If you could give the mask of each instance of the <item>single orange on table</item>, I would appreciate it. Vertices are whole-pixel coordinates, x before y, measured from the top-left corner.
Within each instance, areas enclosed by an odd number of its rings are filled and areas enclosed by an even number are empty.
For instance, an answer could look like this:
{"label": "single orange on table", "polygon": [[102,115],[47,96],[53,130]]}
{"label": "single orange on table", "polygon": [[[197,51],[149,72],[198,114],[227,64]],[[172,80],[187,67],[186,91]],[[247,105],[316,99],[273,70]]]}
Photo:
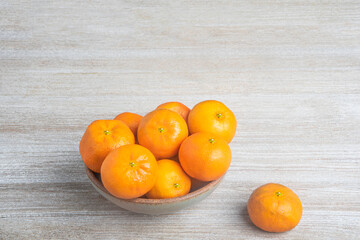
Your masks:
{"label": "single orange on table", "polygon": [[124,145],[131,144],[135,144],[135,139],[133,134],[127,125],[121,121],[117,120],[96,120],[89,125],[84,134],[80,142],[79,148],[80,154],[86,166],[93,171],[99,173],[102,164],[105,158],[110,151]]}
{"label": "single orange on table", "polygon": [[211,181],[219,178],[225,174],[230,165],[231,161],[231,150],[228,144],[225,140],[218,136],[214,134],[210,133],[199,132],[192,135],[185,139],[181,146],[179,150],[179,160],[182,167],[187,174],[193,178],[202,181]]}
{"label": "single orange on table", "polygon": [[130,199],[139,197],[145,194],[154,186],[157,176],[158,167],[156,159],[148,149],[136,144],[131,144],[116,149],[110,152],[105,159],[101,167],[101,179],[104,186],[111,194],[117,197],[125,199]]}
{"label": "single orange on table", "polygon": [[188,124],[191,135],[198,132],[207,132],[212,133],[223,137],[229,144],[234,137],[236,130],[237,123],[235,116],[231,110],[222,103],[218,101],[214,100],[209,100],[198,103],[190,112],[188,118]]}
{"label": "single orange on table", "polygon": [[157,199],[172,198],[181,196],[185,195],[190,192],[191,184],[191,179],[186,174],[181,167],[180,164],[172,160],[167,159],[163,159],[158,161],[158,174],[156,182],[154,186],[146,195],[147,198]]}
{"label": "single orange on table", "polygon": [[175,112],[176,112],[181,115],[186,122],[187,122],[188,117],[190,110],[187,106],[179,102],[166,102],[168,103],[164,103],[158,106],[157,109],[162,109],[160,108],[167,109],[171,110]]}
{"label": "single orange on table", "polygon": [[177,113],[167,109],[158,109],[151,112],[144,116],[139,125],[137,137],[138,137],[139,144],[147,148],[154,154],[157,159],[170,158],[176,155],[182,142],[188,135],[188,130],[187,125],[184,119]]}
{"label": "single orange on table", "polygon": [[130,129],[133,133],[136,138],[138,126],[142,118],[142,116],[137,114],[128,112],[125,112],[118,115],[113,119],[116,120],[120,120],[124,122]]}
{"label": "single orange on table", "polygon": [[293,229],[299,222],[302,216],[302,205],[300,200],[296,194],[289,188],[280,184],[269,183],[259,187],[253,192],[248,201],[247,209],[251,220],[256,226],[263,230],[270,232],[284,232]]}

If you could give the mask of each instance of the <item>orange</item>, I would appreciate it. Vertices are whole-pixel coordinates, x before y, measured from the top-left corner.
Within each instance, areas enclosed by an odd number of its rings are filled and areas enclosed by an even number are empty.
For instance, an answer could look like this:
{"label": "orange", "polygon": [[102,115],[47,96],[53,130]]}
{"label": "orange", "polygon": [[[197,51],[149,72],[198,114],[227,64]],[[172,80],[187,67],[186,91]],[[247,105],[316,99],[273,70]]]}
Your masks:
{"label": "orange", "polygon": [[190,110],[188,107],[183,104],[179,102],[166,102],[168,103],[164,103],[158,106],[157,109],[161,109],[162,108],[171,110],[175,112],[176,112],[181,115],[186,122],[187,122],[188,117]]}
{"label": "orange", "polygon": [[235,116],[231,110],[222,103],[218,101],[214,100],[209,100],[198,103],[190,112],[188,118],[188,124],[191,135],[197,132],[207,132],[212,133],[223,137],[229,144],[234,137],[236,130],[237,123]]}
{"label": "orange", "polygon": [[138,129],[138,138],[139,144],[147,148],[154,154],[157,159],[170,158],[176,155],[180,146],[182,142],[188,135],[188,130],[187,125],[184,119],[177,113],[167,109],[157,109],[147,114],[140,122]]}
{"label": "orange", "polygon": [[137,114],[128,112],[125,112],[118,115],[113,119],[117,120],[121,120],[122,121],[130,128],[136,138],[138,126],[142,118],[142,116]]}
{"label": "orange", "polygon": [[201,132],[192,135],[187,138],[181,145],[179,152],[179,160],[181,165],[186,173],[193,178],[202,181],[211,181],[217,179],[225,174],[230,165],[231,161],[231,150],[227,142],[223,139],[214,134]]}
{"label": "orange", "polygon": [[133,144],[120,147],[110,152],[103,162],[101,169],[101,177],[104,187],[114,196],[125,199],[130,199],[140,197],[150,190],[154,185],[156,180],[158,168],[156,160],[152,153],[147,149],[137,144]]}
{"label": "orange", "polygon": [[253,192],[248,201],[248,211],[251,221],[258,227],[263,230],[270,232],[284,232],[293,229],[299,222],[302,216],[302,205],[300,200],[296,194],[290,189],[285,186],[278,184],[270,183],[259,187]]}
{"label": "orange", "polygon": [[89,125],[84,134],[80,142],[79,148],[80,154],[86,166],[93,171],[98,173],[100,172],[100,168],[106,156],[110,151],[115,149],[121,146],[129,144],[134,144],[135,140],[134,135],[126,124],[121,121],[117,120],[96,120]]}
{"label": "orange", "polygon": [[167,159],[163,159],[158,161],[158,176],[154,187],[145,195],[149,198],[157,199],[170,198],[177,197],[185,195],[190,192],[191,184],[191,180],[186,174],[181,167],[180,164],[172,160]]}

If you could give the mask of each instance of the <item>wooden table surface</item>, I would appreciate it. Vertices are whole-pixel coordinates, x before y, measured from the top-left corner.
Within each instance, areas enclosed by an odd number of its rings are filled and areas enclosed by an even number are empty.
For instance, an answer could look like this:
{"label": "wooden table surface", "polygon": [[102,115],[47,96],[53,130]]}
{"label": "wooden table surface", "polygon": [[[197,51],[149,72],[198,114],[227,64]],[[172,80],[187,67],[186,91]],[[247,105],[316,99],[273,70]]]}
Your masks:
{"label": "wooden table surface", "polygon": [[[360,239],[360,1],[335,0],[329,1],[205,1],[117,1],[50,1],[40,0],[32,1],[0,1],[0,239],[270,239]],[[95,119],[109,119],[126,110],[144,114],[166,101],[180,101],[191,107],[198,102],[207,99],[216,99],[223,102],[233,110],[238,120],[237,133],[231,145],[233,156],[232,164],[224,180],[216,191],[201,203],[179,212],[162,216],[149,216],[136,214],[120,209],[102,197],[94,190],[86,176],[78,148],[79,141],[88,124]],[[293,231],[280,234],[265,233],[251,224],[246,209],[247,200],[254,189],[268,182],[284,183],[298,194],[304,206],[302,221]]]}

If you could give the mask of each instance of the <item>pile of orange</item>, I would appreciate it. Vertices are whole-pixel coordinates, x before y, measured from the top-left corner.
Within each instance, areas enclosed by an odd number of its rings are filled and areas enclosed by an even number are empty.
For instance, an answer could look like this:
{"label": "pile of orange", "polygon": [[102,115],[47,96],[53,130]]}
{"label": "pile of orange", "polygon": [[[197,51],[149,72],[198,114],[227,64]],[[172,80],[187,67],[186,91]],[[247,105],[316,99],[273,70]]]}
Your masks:
{"label": "pile of orange", "polygon": [[[134,113],[125,112],[120,114],[113,120],[96,120],[89,125],[80,142],[80,154],[87,167],[93,171],[101,174],[101,179],[105,188],[114,196],[125,199],[144,197],[155,199],[172,198],[182,196],[190,192],[192,186],[217,179],[224,175],[229,167],[232,157],[229,145],[236,132],[236,119],[232,111],[221,102],[213,100],[209,100],[198,103],[191,110],[183,104],[178,102],[170,102],[162,104],[154,110],[143,117]],[[279,184],[266,184],[255,190],[250,197],[248,203],[248,211],[250,219],[257,227],[270,232],[283,232],[294,228],[300,221],[302,214],[302,205],[297,195],[288,188]]]}
{"label": "pile of orange", "polygon": [[236,132],[236,119],[232,111],[221,102],[213,100],[199,102],[192,110],[180,102],[169,102],[160,105],[154,110],[143,117],[137,114],[128,112],[121,113],[112,120],[96,120],[89,125],[80,142],[79,150],[82,158],[87,167],[93,171],[101,174],[101,179],[105,188],[114,196],[125,199],[137,198],[142,196],[155,199],[170,198],[182,196],[190,192],[192,183],[205,182],[216,180],[225,174],[230,165],[231,159],[231,151],[229,145]]}

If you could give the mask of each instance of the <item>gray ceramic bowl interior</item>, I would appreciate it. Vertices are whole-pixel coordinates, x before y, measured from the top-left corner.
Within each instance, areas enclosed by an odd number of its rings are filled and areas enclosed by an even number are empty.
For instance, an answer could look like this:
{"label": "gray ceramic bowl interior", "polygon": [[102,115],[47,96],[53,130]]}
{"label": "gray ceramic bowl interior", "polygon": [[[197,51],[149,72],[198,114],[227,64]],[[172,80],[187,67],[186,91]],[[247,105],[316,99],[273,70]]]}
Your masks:
{"label": "gray ceramic bowl interior", "polygon": [[86,172],[92,184],[97,191],[104,197],[121,208],[126,209],[133,212],[153,215],[166,214],[180,210],[190,206],[199,202],[204,199],[214,191],[221,181],[223,177],[213,181],[202,184],[196,188],[192,188],[190,193],[180,197],[165,199],[149,199],[140,197],[140,198],[126,200],[115,197],[108,192],[104,187],[100,179],[100,175],[95,173],[86,167]]}

